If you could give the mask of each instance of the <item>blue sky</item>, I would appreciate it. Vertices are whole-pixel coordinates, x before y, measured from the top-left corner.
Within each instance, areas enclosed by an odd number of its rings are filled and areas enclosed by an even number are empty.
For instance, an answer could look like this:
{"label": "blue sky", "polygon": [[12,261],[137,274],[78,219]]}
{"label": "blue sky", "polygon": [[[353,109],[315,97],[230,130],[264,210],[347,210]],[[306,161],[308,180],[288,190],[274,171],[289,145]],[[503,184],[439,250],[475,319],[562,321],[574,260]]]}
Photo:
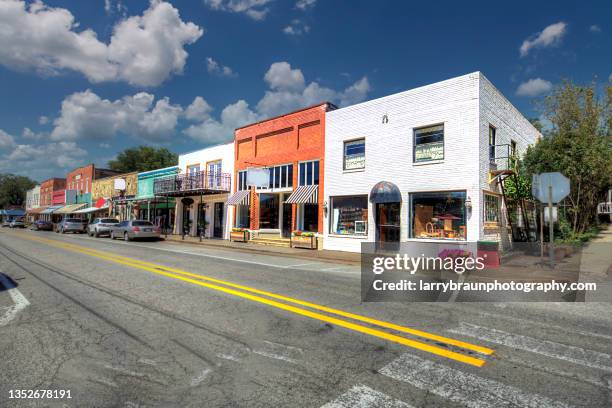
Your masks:
{"label": "blue sky", "polygon": [[0,171],[26,174],[40,181],[50,176],[63,176],[71,168],[91,162],[102,165],[125,147],[143,144],[163,145],[179,153],[230,140],[235,127],[323,100],[347,105],[480,70],[528,117],[538,116],[533,103],[565,77],[584,84],[596,78],[603,83],[612,75],[612,1],[591,1],[588,7],[578,7],[576,2],[515,1],[509,7],[496,7],[492,2],[435,2],[303,0],[182,0],[160,1],[112,0],[27,2],[15,0],[0,0]]}

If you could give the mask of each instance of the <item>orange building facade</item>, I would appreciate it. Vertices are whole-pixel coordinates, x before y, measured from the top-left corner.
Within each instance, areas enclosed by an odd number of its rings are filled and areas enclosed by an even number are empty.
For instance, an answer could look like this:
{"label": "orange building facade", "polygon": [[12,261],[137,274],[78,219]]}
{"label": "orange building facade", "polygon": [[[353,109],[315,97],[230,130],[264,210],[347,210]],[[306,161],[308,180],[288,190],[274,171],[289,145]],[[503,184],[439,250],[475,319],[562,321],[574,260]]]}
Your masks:
{"label": "orange building facade", "polygon": [[52,178],[42,182],[40,186],[40,207],[45,207],[53,205],[53,193],[65,189],[66,183],[66,179],[60,178]]}
{"label": "orange building facade", "polygon": [[[236,206],[234,221],[234,227],[249,228],[257,237],[266,235],[289,238],[292,232],[301,231],[323,234],[324,162],[325,140],[325,113],[336,108],[332,103],[322,103],[316,105],[239,128],[235,132],[235,165],[234,184],[237,195],[242,197],[239,202],[232,203]],[[254,179],[248,176],[250,168],[260,173],[260,181],[258,186],[250,185]],[[262,175],[269,180],[261,184]]]}

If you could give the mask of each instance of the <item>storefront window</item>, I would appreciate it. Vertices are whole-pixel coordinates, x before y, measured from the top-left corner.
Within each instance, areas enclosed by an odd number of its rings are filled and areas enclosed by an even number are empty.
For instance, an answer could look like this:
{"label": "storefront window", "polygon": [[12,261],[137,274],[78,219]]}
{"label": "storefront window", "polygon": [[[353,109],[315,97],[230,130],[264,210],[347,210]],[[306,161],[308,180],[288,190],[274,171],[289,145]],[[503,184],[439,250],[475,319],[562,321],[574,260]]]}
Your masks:
{"label": "storefront window", "polygon": [[319,161],[308,161],[299,163],[299,185],[319,185]]}
{"label": "storefront window", "polygon": [[331,197],[331,233],[342,235],[367,235],[368,205],[368,201],[367,194],[363,196],[357,196],[335,197]]}
{"label": "storefront window", "polygon": [[318,220],[319,206],[316,204],[303,204],[301,209],[303,218],[302,221],[302,231],[317,232],[318,230]]}
{"label": "storefront window", "polygon": [[237,216],[236,221],[236,227],[239,228],[250,228],[250,207],[247,205],[237,205],[236,207],[237,211],[236,212]]}
{"label": "storefront window", "polygon": [[444,160],[444,125],[440,124],[440,125],[431,126],[414,130],[414,162],[421,162],[439,160]]}
{"label": "storefront window", "polygon": [[260,194],[259,213],[259,223],[260,229],[279,229],[279,194],[267,194],[263,193]]}
{"label": "storefront window", "polygon": [[466,192],[455,191],[452,192],[416,193],[410,194],[411,206],[411,238],[435,239],[465,240],[467,236],[465,206]]}

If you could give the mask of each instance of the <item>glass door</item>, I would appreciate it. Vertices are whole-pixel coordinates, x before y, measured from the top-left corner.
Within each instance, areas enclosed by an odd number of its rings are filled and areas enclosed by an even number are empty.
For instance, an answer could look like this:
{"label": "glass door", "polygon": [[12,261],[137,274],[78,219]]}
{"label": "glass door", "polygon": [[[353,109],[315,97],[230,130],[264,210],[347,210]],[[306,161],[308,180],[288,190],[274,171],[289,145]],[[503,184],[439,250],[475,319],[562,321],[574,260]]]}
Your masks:
{"label": "glass door", "polygon": [[206,227],[207,223],[206,218],[206,210],[207,204],[203,203],[205,204],[199,204],[198,207],[198,216],[197,220],[198,224],[198,236],[206,237],[206,232],[207,228]]}
{"label": "glass door", "polygon": [[283,237],[287,238],[291,236],[292,228],[292,204],[285,203],[284,200],[288,198],[289,195],[285,194],[283,196],[282,226],[282,230],[281,233]]}
{"label": "glass door", "polygon": [[401,203],[380,203],[376,204],[376,216],[377,240],[383,242],[399,242],[400,238],[400,213]]}
{"label": "glass door", "polygon": [[279,229],[279,194],[275,194],[261,193],[259,201],[259,225],[260,229]]}

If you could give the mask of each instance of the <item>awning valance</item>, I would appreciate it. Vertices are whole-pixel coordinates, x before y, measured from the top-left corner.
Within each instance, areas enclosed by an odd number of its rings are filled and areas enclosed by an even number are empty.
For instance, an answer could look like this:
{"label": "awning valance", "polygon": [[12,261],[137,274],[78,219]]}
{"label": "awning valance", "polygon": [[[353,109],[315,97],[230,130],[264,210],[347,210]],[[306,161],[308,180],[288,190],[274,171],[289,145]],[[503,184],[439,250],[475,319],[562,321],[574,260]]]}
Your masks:
{"label": "awning valance", "polygon": [[294,191],[288,198],[284,203],[309,204],[318,204],[318,185],[306,185],[297,187]]}
{"label": "awning valance", "polygon": [[48,207],[39,214],[51,214],[55,211],[63,207],[64,206],[58,205],[54,206],[50,206]]}
{"label": "awning valance", "polygon": [[238,191],[228,198],[228,199],[226,203],[228,205],[249,205],[250,199],[250,190],[241,190],[243,191]]}
{"label": "awning valance", "polygon": [[394,184],[390,182],[385,181],[381,181],[376,184],[371,190],[369,200],[373,203],[383,203],[402,202],[401,193],[398,187]]}
{"label": "awning valance", "polygon": [[94,206],[95,207],[89,207],[75,211],[74,214],[83,214],[92,213],[98,211],[108,210],[108,205],[104,206],[99,208]]}
{"label": "awning valance", "polygon": [[26,214],[39,214],[43,212],[47,207],[46,206],[44,207],[40,207],[28,209],[26,212],[28,213]]}
{"label": "awning valance", "polygon": [[72,214],[79,210],[83,208],[88,204],[84,203],[81,203],[79,204],[73,204],[67,205],[55,211],[54,210],[54,214]]}

